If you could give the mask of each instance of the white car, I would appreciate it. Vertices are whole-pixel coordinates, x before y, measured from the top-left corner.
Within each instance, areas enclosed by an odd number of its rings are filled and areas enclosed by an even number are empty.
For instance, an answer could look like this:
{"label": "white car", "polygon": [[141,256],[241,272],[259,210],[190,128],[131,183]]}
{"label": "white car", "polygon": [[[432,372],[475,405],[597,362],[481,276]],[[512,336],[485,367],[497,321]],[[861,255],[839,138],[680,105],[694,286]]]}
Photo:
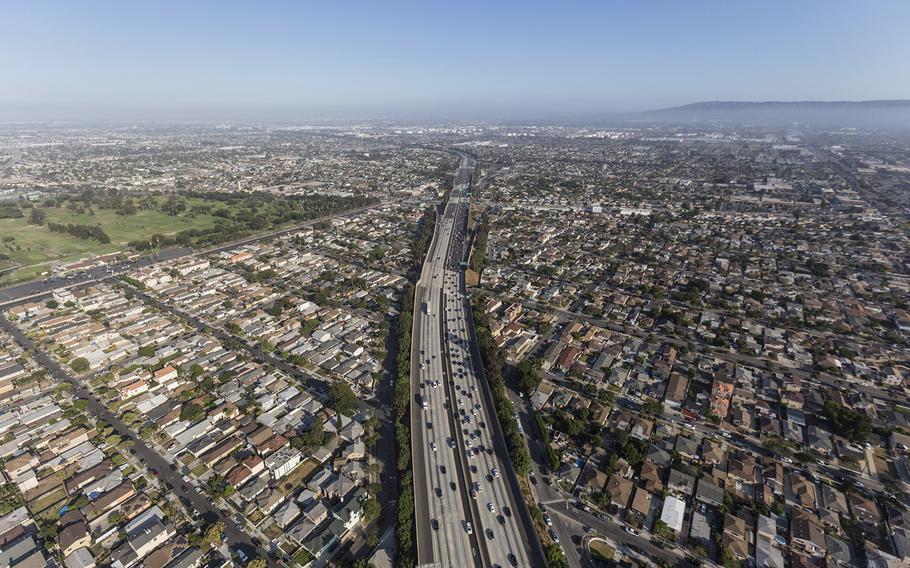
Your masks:
{"label": "white car", "polygon": [[496,509],[493,503],[491,502],[487,504],[487,507],[490,512],[495,514],[496,510]]}
{"label": "white car", "polygon": [[437,451],[437,444],[434,442],[431,443],[431,448],[434,452]]}

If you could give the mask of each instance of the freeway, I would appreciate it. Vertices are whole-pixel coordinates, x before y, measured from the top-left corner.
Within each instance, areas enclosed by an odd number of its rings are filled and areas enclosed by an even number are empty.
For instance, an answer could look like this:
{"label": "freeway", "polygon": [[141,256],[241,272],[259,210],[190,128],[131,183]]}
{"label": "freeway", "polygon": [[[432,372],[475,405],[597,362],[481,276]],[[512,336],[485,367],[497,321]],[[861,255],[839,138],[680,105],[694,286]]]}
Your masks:
{"label": "freeway", "polygon": [[[463,456],[456,441],[457,424],[449,411],[451,406],[450,381],[445,378],[442,331],[438,314],[442,306],[442,276],[445,264],[444,258],[454,224],[452,219],[444,214],[438,223],[415,292],[415,311],[411,359],[411,390],[414,395],[411,408],[412,442],[418,565],[431,566],[488,566],[488,560],[480,558],[481,548],[474,528],[476,521],[466,490],[468,477]],[[465,177],[456,173],[456,186]]]}
{"label": "freeway", "polygon": [[462,266],[466,255],[467,219],[474,160],[463,155],[452,193],[438,224],[416,289],[412,360],[412,448],[415,473],[415,499],[419,566],[542,566],[543,556],[509,458],[476,349]]}
{"label": "freeway", "polygon": [[190,504],[194,510],[202,512],[210,519],[221,519],[224,523],[224,534],[226,542],[233,548],[242,548],[248,553],[254,550],[256,555],[268,560],[268,552],[260,546],[257,546],[249,536],[236,528],[227,515],[216,507],[206,496],[198,494],[191,490],[183,490],[186,482],[176,468],[155,451],[145,444],[143,440],[87,390],[81,381],[70,375],[55,361],[38,348],[28,337],[4,316],[0,313],[0,328],[9,333],[20,347],[29,352],[42,367],[48,370],[57,382],[71,384],[74,396],[87,400],[90,413],[113,426],[117,433],[133,441],[135,454],[147,467],[158,473],[159,479],[167,485],[169,491]]}

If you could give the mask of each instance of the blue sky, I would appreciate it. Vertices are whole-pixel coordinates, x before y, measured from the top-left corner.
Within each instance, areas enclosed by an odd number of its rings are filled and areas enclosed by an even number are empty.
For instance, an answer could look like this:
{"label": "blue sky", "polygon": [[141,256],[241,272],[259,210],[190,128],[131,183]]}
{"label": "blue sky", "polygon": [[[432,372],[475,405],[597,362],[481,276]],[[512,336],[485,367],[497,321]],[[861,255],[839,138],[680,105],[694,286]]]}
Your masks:
{"label": "blue sky", "polygon": [[627,0],[524,2],[369,1],[273,2],[18,1],[6,0],[0,19],[0,120],[44,114],[54,118],[76,115],[193,113],[204,109],[209,114],[306,111],[316,114],[404,115],[408,113],[488,117],[590,114],[657,108],[702,100],[753,100],[910,98],[910,1],[769,1]]}

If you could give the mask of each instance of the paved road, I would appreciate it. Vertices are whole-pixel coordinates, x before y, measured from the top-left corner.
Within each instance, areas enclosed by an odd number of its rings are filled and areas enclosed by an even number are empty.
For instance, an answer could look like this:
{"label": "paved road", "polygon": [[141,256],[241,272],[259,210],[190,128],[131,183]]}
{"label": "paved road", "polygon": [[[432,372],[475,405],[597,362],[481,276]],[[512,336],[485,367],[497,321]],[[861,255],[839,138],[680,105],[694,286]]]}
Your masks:
{"label": "paved road", "polygon": [[[97,417],[113,426],[118,433],[133,440],[135,455],[149,468],[158,471],[160,481],[170,485],[169,491],[177,496],[187,499],[194,509],[202,512],[210,518],[223,520],[225,526],[224,535],[227,542],[231,547],[242,547],[246,552],[255,551],[256,555],[267,559],[267,551],[253,543],[249,536],[236,528],[229,517],[221,512],[208,498],[193,491],[183,491],[181,486],[187,483],[177,471],[171,469],[171,464],[149,447],[130,428],[111,412],[77,379],[69,374],[56,362],[35,346],[34,342],[30,339],[10,321],[0,314],[0,328],[8,332],[23,349],[29,351],[36,361],[49,371],[56,381],[72,385],[74,396],[88,400],[88,409]],[[270,566],[275,564],[269,560]]]}
{"label": "paved road", "polygon": [[[329,383],[323,379],[292,364],[284,359],[262,351],[258,344],[252,344],[234,336],[225,330],[175,308],[141,290],[131,287],[133,293],[147,303],[186,322],[199,331],[204,332],[221,340],[238,342],[254,359],[267,363],[293,377],[305,385],[308,391],[314,394],[324,403],[330,402]],[[396,456],[392,423],[388,418],[393,392],[393,386],[384,380],[377,389],[377,399],[357,402],[360,411],[378,417],[380,423],[378,440],[372,450],[373,457],[381,467],[379,483],[381,484],[380,501],[383,510],[388,510],[396,495]],[[394,515],[381,515],[378,524],[381,533],[394,526]],[[394,355],[397,351],[392,344],[387,345],[391,359],[385,362],[387,367],[394,364]],[[391,329],[389,337],[394,341],[397,335],[395,329]]]}
{"label": "paved road", "polygon": [[30,281],[0,289],[0,305],[12,302],[20,301],[31,296],[41,295],[57,289],[86,283],[102,279],[109,276],[122,274],[127,271],[159,262],[173,260],[187,256],[199,256],[229,250],[238,246],[260,242],[287,235],[309,226],[335,218],[355,215],[361,212],[387,205],[386,201],[377,204],[349,210],[335,214],[323,216],[294,226],[227,243],[223,243],[206,249],[196,250],[184,247],[172,247],[143,256],[134,261],[127,261],[74,273],[67,277],[55,276],[46,279]]}
{"label": "paved road", "polygon": [[537,427],[529,410],[529,404],[510,390],[510,395],[519,412],[521,424],[527,435],[533,465],[533,469],[537,483],[531,486],[535,500],[543,505],[552,522],[552,528],[558,535],[570,566],[589,566],[587,558],[583,552],[581,545],[576,545],[573,541],[574,537],[582,538],[585,526],[592,528],[595,532],[610,538],[619,544],[636,546],[645,552],[648,557],[664,559],[672,565],[687,566],[681,551],[661,548],[653,544],[646,538],[629,534],[625,530],[625,525],[612,517],[602,518],[593,512],[587,512],[574,506],[574,499],[558,490],[555,486],[546,484],[543,480],[548,474],[546,467],[547,459],[542,438],[537,432]]}
{"label": "paved road", "polygon": [[[131,287],[131,291],[146,303],[189,324],[199,331],[212,335],[221,341],[231,344],[237,344],[256,360],[273,366],[299,381],[324,404],[330,403],[329,388],[331,384],[322,378],[262,349],[257,343],[239,338],[219,327],[214,326],[203,320],[173,307],[137,288]],[[388,416],[388,408],[376,400],[358,402],[358,409],[376,415],[382,420]]]}
{"label": "paved road", "polygon": [[[449,411],[454,401],[449,393],[451,379],[447,378],[448,367],[444,362],[442,325],[439,316],[442,306],[442,281],[445,265],[444,257],[448,248],[454,223],[452,218],[444,214],[439,218],[415,292],[415,308],[411,360],[411,387],[413,398],[411,407],[412,455],[414,473],[415,517],[418,565],[453,566],[489,566],[486,548],[478,537],[479,528],[475,509],[468,495],[469,475],[454,416]],[[456,172],[456,184],[460,178]]]}
{"label": "paved road", "polygon": [[[725,361],[789,375],[800,378],[803,382],[816,387],[846,390],[844,379],[822,372],[811,372],[796,368],[786,367],[769,360],[713,346],[694,340],[682,340],[676,337],[665,335],[656,330],[644,330],[627,324],[606,320],[581,313],[553,307],[546,304],[525,298],[518,300],[526,307],[543,311],[549,311],[569,320],[586,321],[609,330],[644,339],[652,337],[662,342],[679,347],[692,343],[709,355]],[[894,394],[877,387],[853,382],[849,385],[850,389],[862,392],[870,396],[893,403],[906,404],[906,396]]]}
{"label": "paved road", "polygon": [[412,443],[415,474],[415,495],[419,565],[540,566],[543,562],[543,555],[511,465],[476,348],[461,262],[465,257],[467,215],[470,199],[467,195],[474,166],[473,160],[465,156],[455,176],[455,186],[440,218],[416,289],[412,361]]}

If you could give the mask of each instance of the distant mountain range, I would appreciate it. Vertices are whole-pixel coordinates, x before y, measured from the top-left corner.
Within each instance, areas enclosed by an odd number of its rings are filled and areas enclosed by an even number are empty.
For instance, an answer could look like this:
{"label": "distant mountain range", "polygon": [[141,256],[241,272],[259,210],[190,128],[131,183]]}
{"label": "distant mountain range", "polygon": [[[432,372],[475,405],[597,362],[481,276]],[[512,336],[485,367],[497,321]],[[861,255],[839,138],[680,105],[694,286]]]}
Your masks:
{"label": "distant mountain range", "polygon": [[655,112],[721,111],[758,110],[830,110],[840,109],[851,110],[891,108],[910,108],[910,99],[897,99],[895,100],[841,101],[703,101],[670,108],[661,109]]}
{"label": "distant mountain range", "polygon": [[721,122],[730,124],[787,126],[798,123],[810,127],[852,127],[867,127],[879,129],[910,131],[910,99],[895,100],[841,101],[714,101],[700,102],[642,113],[645,119],[674,122]]}

